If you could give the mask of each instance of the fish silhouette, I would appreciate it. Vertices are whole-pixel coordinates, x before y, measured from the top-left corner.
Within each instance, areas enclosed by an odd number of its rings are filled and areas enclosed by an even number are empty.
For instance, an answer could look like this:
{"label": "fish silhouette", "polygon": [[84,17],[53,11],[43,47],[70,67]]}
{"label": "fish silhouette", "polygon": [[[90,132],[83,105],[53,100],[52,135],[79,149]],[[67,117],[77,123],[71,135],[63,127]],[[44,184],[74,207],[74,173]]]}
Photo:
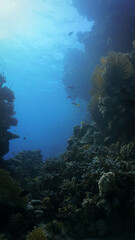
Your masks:
{"label": "fish silhouette", "polygon": [[75,89],[75,87],[71,85],[72,86],[66,86],[66,88]]}
{"label": "fish silhouette", "polygon": [[70,36],[74,33],[73,32],[74,31],[69,32],[68,36]]}
{"label": "fish silhouette", "polygon": [[72,102],[72,104],[78,107],[80,106],[78,103],[74,102]]}

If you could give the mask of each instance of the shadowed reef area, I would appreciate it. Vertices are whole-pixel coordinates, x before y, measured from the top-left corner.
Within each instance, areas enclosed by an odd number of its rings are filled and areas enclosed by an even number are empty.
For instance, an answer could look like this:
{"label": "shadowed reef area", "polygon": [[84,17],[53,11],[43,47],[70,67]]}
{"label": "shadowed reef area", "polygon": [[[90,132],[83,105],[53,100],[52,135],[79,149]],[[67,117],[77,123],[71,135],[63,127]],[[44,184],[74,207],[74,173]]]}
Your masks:
{"label": "shadowed reef area", "polygon": [[14,134],[9,132],[8,130],[10,127],[11,126],[16,126],[17,124],[17,120],[12,116],[16,113],[14,111],[14,107],[13,103],[15,98],[14,95],[13,91],[8,88],[5,85],[3,88],[3,84],[6,82],[6,78],[2,75],[0,73],[0,158],[7,153],[8,153],[9,149],[9,140],[13,139],[18,138],[18,136]]}
{"label": "shadowed reef area", "polygon": [[[90,94],[90,99],[88,107],[92,120],[91,122],[82,122],[80,126],[74,126],[73,135],[68,141],[68,146],[66,151],[59,157],[43,161],[40,150],[34,151],[25,151],[15,154],[13,158],[3,162],[2,158],[8,151],[9,140],[18,137],[8,132],[9,127],[18,123],[13,117],[14,113],[14,95],[12,91],[6,87],[2,87],[5,81],[4,77],[0,74],[0,240],[96,240],[135,240],[135,40],[135,28],[134,1],[112,1],[106,0],[99,1],[89,0],[85,0],[86,8],[82,0],[74,0],[75,6],[80,9],[80,13],[86,16],[91,20],[95,20],[96,23],[89,38],[83,36],[82,33],[78,33],[78,38],[85,44],[85,53],[80,53],[75,49],[74,59],[71,52],[65,60],[65,72],[64,83],[66,87],[66,74],[70,74],[66,67],[70,58],[75,62],[79,60],[79,65],[75,65],[75,71],[73,75],[74,84],[70,83],[76,89],[75,84],[78,85],[77,95],[72,95],[73,100],[77,97],[88,100]],[[116,22],[118,23],[114,29],[114,20],[118,20],[118,15],[121,20]],[[73,89],[67,88],[68,95]],[[100,14],[95,10],[101,8]],[[90,63],[86,65],[86,61],[91,59]],[[108,28],[112,25],[111,32]],[[79,83],[77,81],[76,74],[79,79]],[[91,79],[90,83],[87,82],[90,77]],[[93,8],[88,5],[91,3]],[[80,84],[84,85],[83,89]],[[125,12],[125,4],[127,5]],[[80,74],[78,76],[77,69]],[[86,95],[86,88],[88,91]]]}
{"label": "shadowed reef area", "polygon": [[134,239],[135,235],[135,190],[134,186],[135,180],[135,140],[134,136],[135,130],[134,122],[135,118],[135,96],[134,92],[135,88],[135,58],[134,41],[133,44],[133,50],[129,53],[125,54],[114,52],[109,53],[107,56],[101,59],[101,64],[96,67],[91,79],[92,83],[91,96],[89,107],[94,121],[90,123],[82,122],[81,126],[74,127],[73,135],[68,141],[67,151],[57,158],[51,159],[43,162],[40,150],[36,151],[23,151],[17,154],[11,159],[2,163],[3,168],[0,169],[0,222],[1,240],[24,239],[33,240],[72,239],[110,239]]}
{"label": "shadowed reef area", "polygon": [[[131,42],[135,39],[135,2],[132,0],[119,0],[121,1],[113,0],[73,0],[74,6],[79,10],[80,14],[87,17],[89,21],[94,21],[94,25],[91,31],[82,33],[78,30],[77,36],[79,41],[84,45],[84,53],[80,50],[74,49],[69,49],[65,58],[65,64],[63,76],[63,81],[67,94],[71,96],[72,100],[78,97],[87,101],[88,101],[89,97],[89,90],[91,85],[89,80],[92,73],[95,67],[95,65],[99,63],[101,56],[106,56],[110,51],[123,52],[130,52],[132,48]],[[67,87],[72,84],[74,86],[74,90]],[[83,72],[83,77],[81,76]]]}

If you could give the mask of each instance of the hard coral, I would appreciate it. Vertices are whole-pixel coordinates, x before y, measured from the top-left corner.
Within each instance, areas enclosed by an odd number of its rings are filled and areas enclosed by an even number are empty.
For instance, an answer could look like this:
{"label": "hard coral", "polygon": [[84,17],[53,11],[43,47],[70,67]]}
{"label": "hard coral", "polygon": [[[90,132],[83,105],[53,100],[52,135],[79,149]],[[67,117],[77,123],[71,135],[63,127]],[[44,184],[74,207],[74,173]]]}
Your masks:
{"label": "hard coral", "polygon": [[8,152],[9,144],[9,140],[13,139],[18,137],[18,136],[7,131],[10,127],[11,126],[15,126],[17,125],[17,121],[16,119],[12,117],[15,113],[14,111],[14,107],[13,103],[15,98],[14,95],[14,94],[10,89],[6,87],[2,87],[2,85],[6,82],[6,78],[2,75],[0,73],[0,158],[5,154]]}
{"label": "hard coral", "polygon": [[1,207],[3,203],[3,205],[7,205],[13,207],[14,207],[20,204],[20,196],[21,190],[17,181],[14,181],[10,176],[8,172],[2,169],[0,169],[0,203]]}
{"label": "hard coral", "polygon": [[107,194],[113,191],[114,191],[116,186],[115,185],[115,173],[111,172],[107,172],[109,173],[104,173],[99,180],[98,184],[99,186],[99,195],[102,197],[106,197]]}
{"label": "hard coral", "polygon": [[135,132],[135,127],[132,128],[132,132],[130,126],[134,126],[135,114],[135,71],[133,63],[130,54],[125,54],[114,52],[110,52],[107,57],[101,58],[101,65],[97,66],[92,76],[91,81],[93,85],[91,91],[91,95],[92,95],[89,107],[93,118],[102,132],[106,137],[111,135],[112,140],[118,139],[119,135],[124,135],[125,138],[132,138]]}
{"label": "hard coral", "polygon": [[0,234],[0,240],[7,240],[4,235],[5,234]]}
{"label": "hard coral", "polygon": [[43,229],[39,227],[35,227],[30,233],[28,233],[27,237],[26,235],[27,240],[47,240],[47,238],[45,236]]}

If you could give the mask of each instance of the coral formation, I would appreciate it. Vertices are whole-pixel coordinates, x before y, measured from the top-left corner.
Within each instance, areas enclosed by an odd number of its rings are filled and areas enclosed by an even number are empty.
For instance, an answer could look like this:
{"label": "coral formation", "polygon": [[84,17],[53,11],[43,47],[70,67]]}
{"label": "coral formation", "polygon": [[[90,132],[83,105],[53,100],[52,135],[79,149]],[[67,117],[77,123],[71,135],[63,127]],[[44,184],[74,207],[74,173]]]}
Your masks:
{"label": "coral formation", "polygon": [[41,230],[43,229],[39,227],[35,227],[32,231],[33,232],[28,233],[27,238],[27,240],[47,240],[47,238],[46,238],[43,230]]}
{"label": "coral formation", "polygon": [[15,98],[13,93],[9,88],[5,87],[3,87],[3,85],[6,81],[6,79],[1,73],[0,76],[0,159],[8,152],[9,148],[9,140],[19,137],[17,135],[9,132],[8,130],[10,127],[11,126],[16,126],[17,124],[17,120],[13,117],[11,117],[15,114],[14,110],[14,106],[13,103]]}
{"label": "coral formation", "polygon": [[125,54],[112,52],[106,57],[101,59],[101,65],[97,66],[95,70],[91,79],[92,83],[92,87],[91,92],[92,97],[90,101],[90,109],[92,116],[96,123],[99,128],[102,129],[103,136],[109,137],[108,140],[110,141],[114,141],[118,140],[118,135],[124,140],[133,138],[135,131],[134,123],[135,119],[135,93],[134,89],[135,79],[135,70],[133,62],[134,62],[130,54]]}
{"label": "coral formation", "polygon": [[[24,189],[28,191],[30,190],[34,193],[38,195],[38,185],[40,177],[40,169],[42,166],[42,158],[40,149],[35,151],[23,151],[18,153],[14,155],[14,158],[11,158],[8,162],[8,166],[12,166],[10,168],[10,170],[14,179],[17,179],[23,188]],[[6,168],[9,170],[9,167]],[[11,170],[12,168],[12,172]],[[32,183],[33,181],[33,185]]]}
{"label": "coral formation", "polygon": [[0,240],[7,240],[4,235],[5,234],[0,234]]}
{"label": "coral formation", "polygon": [[[24,212],[23,216],[27,222],[27,227],[25,227],[24,232],[31,231],[35,225],[39,226],[43,225],[43,229],[45,229],[45,235],[41,234],[42,237],[49,239],[65,239],[69,238],[74,239],[84,239],[90,237],[99,237],[107,235],[110,236],[114,235],[114,239],[117,239],[117,235],[124,233],[126,237],[129,233],[134,236],[134,225],[135,227],[134,214],[135,205],[134,196],[134,177],[135,169],[133,164],[134,160],[134,154],[131,153],[134,146],[132,141],[124,144],[117,142],[107,146],[105,145],[103,136],[94,123],[82,123],[82,125],[74,128],[74,132],[66,152],[57,158],[46,161],[39,166],[40,170],[40,177],[38,181],[38,194],[36,194],[36,199],[32,186],[27,193],[28,202]],[[34,233],[39,231],[35,230],[28,234],[27,238],[34,237]],[[36,183],[29,179],[31,186],[35,184]],[[17,169],[15,165],[14,159],[11,159],[14,163],[13,167]],[[21,166],[17,171],[21,172]],[[14,216],[12,216],[12,222],[14,222]],[[29,152],[29,156],[34,154]],[[17,164],[17,158],[15,155],[16,162]],[[126,153],[125,155],[124,149],[126,149]],[[20,215],[18,219],[22,219]],[[10,235],[12,232],[10,229]]]}
{"label": "coral formation", "polygon": [[115,174],[112,172],[107,172],[109,173],[104,173],[99,180],[98,184],[99,186],[99,193],[100,197],[101,197],[105,198],[107,195],[109,193],[113,191],[115,192],[116,188],[115,190]]}
{"label": "coral formation", "polygon": [[[50,159],[43,162],[40,150],[38,151],[24,151],[17,154],[4,165],[4,169],[0,169],[0,232],[2,232],[0,239],[17,240],[43,240],[50,239],[57,240],[98,238],[109,239],[135,239],[135,190],[134,186],[135,180],[135,128],[134,124],[135,120],[135,44],[133,40],[133,50],[128,54],[112,51],[105,57],[101,57],[101,64],[97,66],[91,79],[92,83],[90,109],[94,122],[88,123],[82,121],[81,126],[76,126],[73,131],[73,135],[68,141],[68,146],[66,152],[56,158]],[[6,87],[1,87],[6,79],[0,74],[0,112],[1,116],[0,123],[0,158],[8,151],[8,143],[9,139],[14,138],[12,134],[7,132],[10,126],[16,124],[16,120],[11,116],[14,114],[13,103],[14,97],[13,92]],[[75,74],[83,61],[83,69],[87,61],[84,57],[75,68]],[[85,39],[85,44],[86,50],[90,45],[90,39]],[[97,48],[99,54],[95,53],[97,58],[104,49]],[[76,85],[79,78],[74,75],[74,79]],[[102,41],[100,37],[98,41],[100,47],[102,45]],[[73,93],[71,97],[75,98],[77,94]],[[82,82],[81,82],[78,88],[80,92]],[[91,0],[87,3],[93,3],[96,1]],[[84,92],[78,95],[84,97]],[[89,74],[87,64],[86,71]],[[87,52],[89,56],[90,47]],[[84,84],[83,74],[81,76]],[[102,8],[102,12],[107,11]],[[115,48],[119,47],[119,43]],[[124,238],[120,237],[124,234]],[[107,0],[108,3],[112,1]]]}
{"label": "coral formation", "polygon": [[8,172],[2,169],[0,169],[0,205],[5,205],[12,206],[12,207],[16,206],[20,204],[20,196],[21,190],[19,186],[19,183],[13,180],[10,176]]}
{"label": "coral formation", "polygon": [[[135,3],[131,0],[127,1],[125,0],[121,1],[113,0],[95,0],[73,0],[73,5],[79,10],[80,14],[85,15],[89,21],[94,21],[94,25],[90,32],[84,32],[78,31],[77,36],[80,43],[84,45],[85,52],[80,51],[80,55],[78,53],[78,58],[74,59],[74,55],[76,55],[76,49],[72,49],[69,54],[65,57],[65,67],[63,81],[66,88],[70,82],[71,85],[75,84],[77,90],[73,92],[67,88],[64,89],[69,93],[75,98],[79,97],[88,101],[89,91],[89,85],[88,80],[96,64],[98,64],[101,56],[107,55],[111,51],[116,51],[127,52],[131,51],[131,43],[135,37],[135,14],[134,16]],[[73,71],[67,71],[73,65]],[[82,60],[80,65],[80,57],[82,55]],[[76,60],[72,63],[72,59]],[[67,59],[70,61],[67,64]],[[72,72],[73,74],[69,74]],[[75,65],[75,72],[74,70]]]}

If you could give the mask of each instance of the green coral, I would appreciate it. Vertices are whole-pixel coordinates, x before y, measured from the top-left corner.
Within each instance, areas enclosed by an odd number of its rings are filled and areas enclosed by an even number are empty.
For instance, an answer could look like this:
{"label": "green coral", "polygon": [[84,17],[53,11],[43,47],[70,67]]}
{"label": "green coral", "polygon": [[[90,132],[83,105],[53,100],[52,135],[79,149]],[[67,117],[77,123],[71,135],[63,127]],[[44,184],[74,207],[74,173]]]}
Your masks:
{"label": "green coral", "polygon": [[39,227],[36,227],[29,233],[28,234],[26,237],[27,240],[47,240],[47,238],[45,236],[43,229]]}

